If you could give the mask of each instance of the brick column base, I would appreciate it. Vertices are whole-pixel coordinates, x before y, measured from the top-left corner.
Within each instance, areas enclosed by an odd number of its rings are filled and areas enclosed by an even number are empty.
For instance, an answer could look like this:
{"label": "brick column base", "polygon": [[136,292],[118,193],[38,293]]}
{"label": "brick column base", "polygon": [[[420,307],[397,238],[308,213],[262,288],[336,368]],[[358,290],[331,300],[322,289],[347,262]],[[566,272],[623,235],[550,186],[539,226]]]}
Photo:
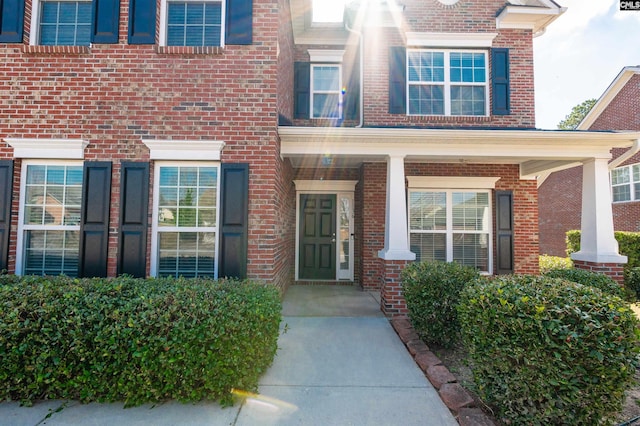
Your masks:
{"label": "brick column base", "polygon": [[381,297],[381,310],[386,316],[392,318],[407,317],[408,313],[405,300],[402,294],[401,285],[401,271],[412,261],[406,260],[381,260],[383,265],[382,276],[382,284],[380,293]]}
{"label": "brick column base", "polygon": [[622,286],[624,283],[624,274],[623,270],[624,264],[614,263],[601,263],[586,261],[577,260],[573,260],[574,267],[578,269],[582,269],[598,273],[604,274],[610,277],[620,285]]}

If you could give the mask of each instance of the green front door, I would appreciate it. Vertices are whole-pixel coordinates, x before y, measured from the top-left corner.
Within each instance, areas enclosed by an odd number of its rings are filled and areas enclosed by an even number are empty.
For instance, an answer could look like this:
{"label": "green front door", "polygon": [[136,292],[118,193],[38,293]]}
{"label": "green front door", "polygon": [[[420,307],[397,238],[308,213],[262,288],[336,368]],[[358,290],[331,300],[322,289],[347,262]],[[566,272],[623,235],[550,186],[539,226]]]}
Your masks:
{"label": "green front door", "polygon": [[299,278],[310,280],[336,280],[336,194],[301,194],[300,197]]}

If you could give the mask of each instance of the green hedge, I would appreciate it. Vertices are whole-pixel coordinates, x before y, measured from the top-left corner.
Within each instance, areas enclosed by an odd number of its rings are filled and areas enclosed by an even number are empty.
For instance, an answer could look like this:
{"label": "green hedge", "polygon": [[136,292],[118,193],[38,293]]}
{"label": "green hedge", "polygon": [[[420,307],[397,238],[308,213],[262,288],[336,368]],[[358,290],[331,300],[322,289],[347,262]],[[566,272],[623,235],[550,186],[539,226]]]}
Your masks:
{"label": "green hedge", "polygon": [[558,278],[584,285],[597,288],[605,293],[625,299],[625,292],[622,286],[615,281],[610,277],[604,274],[603,274],[581,269],[573,268],[571,269],[558,269],[550,270],[544,273],[545,276],[553,278]]}
{"label": "green hedge", "polygon": [[622,404],[625,390],[633,380],[638,354],[638,321],[624,301],[592,287],[542,276],[506,276],[492,280],[478,281],[464,289],[459,306],[459,315],[464,340],[473,362],[474,377],[482,398],[496,410],[497,416],[507,424],[546,425],[550,424],[589,425],[606,424]]}
{"label": "green hedge", "polygon": [[[640,267],[640,232],[633,232],[615,231],[615,238],[618,243],[620,254],[624,255],[628,257],[628,262],[625,266],[625,270],[631,268]],[[571,230],[566,233],[567,249],[567,255],[569,255],[580,250],[580,237],[581,231],[577,230]]]}
{"label": "green hedge", "polygon": [[461,291],[467,284],[480,276],[479,272],[474,268],[463,266],[457,263],[433,262],[414,262],[404,269],[401,276],[403,294],[406,301],[410,320],[414,328],[423,340],[429,343],[435,343],[447,347],[454,343],[459,336],[459,324],[456,310]]}
{"label": "green hedge", "polygon": [[568,269],[573,267],[573,263],[571,259],[567,257],[560,257],[545,255],[539,255],[539,263],[540,273],[545,273],[551,270],[562,269]]}
{"label": "green hedge", "polygon": [[230,388],[256,390],[259,378],[272,362],[276,352],[281,312],[279,293],[275,288],[250,282],[174,279],[77,279],[62,277],[20,277],[0,276],[0,400],[9,399],[27,402],[40,399],[75,399],[83,401],[122,401],[128,406],[169,399],[181,401],[218,400],[224,404],[231,403]]}

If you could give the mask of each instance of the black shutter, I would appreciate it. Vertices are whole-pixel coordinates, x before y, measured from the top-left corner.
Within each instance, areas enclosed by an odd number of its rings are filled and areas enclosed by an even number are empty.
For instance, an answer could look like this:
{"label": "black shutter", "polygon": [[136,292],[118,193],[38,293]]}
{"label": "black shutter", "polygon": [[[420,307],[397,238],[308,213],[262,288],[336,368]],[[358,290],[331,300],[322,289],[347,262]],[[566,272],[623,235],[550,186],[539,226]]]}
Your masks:
{"label": "black shutter", "polygon": [[360,80],[359,61],[354,60],[350,71],[350,75],[348,79],[348,84],[346,88],[344,114],[345,119],[350,120],[355,120],[359,118],[360,98]]}
{"label": "black shutter", "polygon": [[294,118],[301,119],[308,119],[310,116],[310,64],[306,62],[294,62]]}
{"label": "black shutter", "polygon": [[496,191],[496,227],[497,257],[496,274],[508,274],[513,273],[514,267],[513,250],[514,246],[513,242],[514,236],[513,213],[513,195],[512,191]]}
{"label": "black shutter", "polygon": [[219,263],[218,277],[230,277],[245,278],[247,273],[248,212],[248,192],[249,168],[248,164],[222,164],[221,171],[221,203]]}
{"label": "black shutter", "polygon": [[103,44],[118,44],[119,13],[119,8],[120,4],[119,0],[92,0],[92,27],[91,42]]}
{"label": "black shutter", "polygon": [[510,114],[510,94],[509,71],[509,49],[505,48],[495,48],[491,50],[492,60],[492,77],[493,99],[493,106],[492,111],[494,115],[506,115]]}
{"label": "black shutter", "polygon": [[8,268],[9,235],[10,233],[13,184],[13,160],[0,160],[0,272]]}
{"label": "black shutter", "polygon": [[25,4],[24,0],[0,0],[0,43],[23,43],[23,28]]}
{"label": "black shutter", "polygon": [[232,45],[250,45],[252,42],[252,34],[253,0],[227,0],[226,5],[226,31],[225,44]]}
{"label": "black shutter", "polygon": [[149,163],[143,162],[121,162],[120,204],[120,222],[118,240],[118,260],[117,271],[118,275],[127,274],[137,278],[144,278],[146,274],[146,262],[148,215],[149,169]]}
{"label": "black shutter", "polygon": [[128,44],[155,44],[156,20],[156,0],[130,0],[129,5],[129,16],[128,39]]}
{"label": "black shutter", "polygon": [[78,273],[80,277],[107,277],[108,244],[108,235],[111,185],[111,162],[96,162],[84,162],[81,214],[79,267]]}
{"label": "black shutter", "polygon": [[405,47],[396,47],[390,47],[389,58],[389,114],[406,114],[406,51]]}

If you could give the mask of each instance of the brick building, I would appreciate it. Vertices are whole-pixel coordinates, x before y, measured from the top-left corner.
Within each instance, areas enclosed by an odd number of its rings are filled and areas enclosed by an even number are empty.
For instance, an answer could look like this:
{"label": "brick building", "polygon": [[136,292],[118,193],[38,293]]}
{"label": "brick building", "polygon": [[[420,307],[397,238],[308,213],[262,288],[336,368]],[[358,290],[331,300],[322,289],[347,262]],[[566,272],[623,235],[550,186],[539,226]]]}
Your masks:
{"label": "brick building", "polygon": [[[284,289],[293,282],[346,282],[381,291],[382,310],[389,315],[403,315],[406,309],[399,289],[399,272],[409,261],[428,259],[463,262],[488,274],[538,272],[538,207],[536,176],[575,162],[583,162],[587,177],[583,189],[598,203],[611,147],[628,148],[638,135],[599,132],[552,132],[535,130],[532,39],[565,10],[550,0],[424,0],[351,2],[334,8],[335,16],[321,16],[317,0],[4,0],[0,27],[1,91],[0,112],[0,268],[16,274],[64,274],[84,276],[134,275],[239,276],[263,280]],[[602,224],[596,234],[585,233],[584,265],[615,266],[624,261],[612,244],[614,234],[606,229],[612,213],[598,210],[590,219]]]}
{"label": "brick building", "polygon": [[[568,169],[552,173],[543,180],[539,188],[540,242],[540,253],[558,256],[565,256],[566,250],[565,236],[567,231],[581,228],[582,190],[582,167],[573,167]],[[640,66],[631,66],[623,68],[576,129],[582,130],[597,131],[617,130],[622,131],[640,131]],[[615,231],[625,231],[636,232],[640,231],[640,158],[638,142],[630,149],[616,148],[612,150],[613,159],[609,165],[611,173],[613,222]]]}

